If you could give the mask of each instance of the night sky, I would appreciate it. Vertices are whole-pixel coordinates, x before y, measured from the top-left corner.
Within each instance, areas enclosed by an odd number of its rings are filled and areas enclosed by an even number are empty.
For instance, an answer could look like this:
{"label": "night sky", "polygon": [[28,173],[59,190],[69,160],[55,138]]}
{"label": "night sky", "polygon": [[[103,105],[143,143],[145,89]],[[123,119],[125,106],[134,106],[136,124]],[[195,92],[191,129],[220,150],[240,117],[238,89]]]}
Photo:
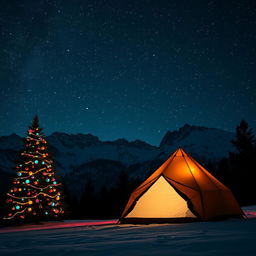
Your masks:
{"label": "night sky", "polygon": [[165,1],[133,0],[125,1],[115,0],[1,0],[0,19],[0,135],[8,135],[14,132],[23,136],[34,115],[38,114],[47,135],[57,130],[68,133],[91,133],[106,141],[123,137],[130,140],[141,139],[153,144],[157,145],[167,130],[177,129],[186,123],[223,129],[233,131],[242,118],[248,121],[251,127],[256,127],[256,0],[226,1],[169,0]]}

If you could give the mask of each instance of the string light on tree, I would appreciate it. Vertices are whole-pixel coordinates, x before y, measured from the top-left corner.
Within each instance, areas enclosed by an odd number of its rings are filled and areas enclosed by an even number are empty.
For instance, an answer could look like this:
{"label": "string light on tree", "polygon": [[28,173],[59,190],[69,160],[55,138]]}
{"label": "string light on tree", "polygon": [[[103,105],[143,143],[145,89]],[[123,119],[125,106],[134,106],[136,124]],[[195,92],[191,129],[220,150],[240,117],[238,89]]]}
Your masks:
{"label": "string light on tree", "polygon": [[55,219],[60,219],[64,212],[61,199],[61,183],[57,182],[54,170],[53,162],[48,151],[47,144],[41,129],[39,126],[39,118],[36,116],[28,130],[24,149],[20,154],[20,158],[16,166],[17,176],[13,180],[13,186],[7,194],[7,198],[6,202],[7,208],[7,213],[4,219],[7,220],[13,220],[17,219],[28,222],[35,221]]}

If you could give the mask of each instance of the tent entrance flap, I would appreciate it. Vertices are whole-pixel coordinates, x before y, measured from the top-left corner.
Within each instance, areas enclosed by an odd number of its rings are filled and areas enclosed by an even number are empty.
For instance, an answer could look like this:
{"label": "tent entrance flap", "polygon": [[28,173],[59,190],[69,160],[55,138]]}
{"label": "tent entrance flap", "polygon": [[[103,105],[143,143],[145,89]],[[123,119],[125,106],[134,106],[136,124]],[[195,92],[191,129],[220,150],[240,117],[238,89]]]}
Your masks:
{"label": "tent entrance flap", "polygon": [[139,198],[131,212],[125,218],[198,218],[189,210],[187,203],[175,190],[166,180],[163,176],[160,176],[156,182]]}

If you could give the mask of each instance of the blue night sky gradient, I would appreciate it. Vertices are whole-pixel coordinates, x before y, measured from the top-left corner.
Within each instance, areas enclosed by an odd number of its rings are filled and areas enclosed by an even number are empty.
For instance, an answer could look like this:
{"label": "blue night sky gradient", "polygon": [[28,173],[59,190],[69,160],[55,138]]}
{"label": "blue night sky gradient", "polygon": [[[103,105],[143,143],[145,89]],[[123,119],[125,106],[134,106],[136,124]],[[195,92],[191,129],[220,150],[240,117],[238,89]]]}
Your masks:
{"label": "blue night sky gradient", "polygon": [[0,135],[7,135],[14,132],[23,136],[33,117],[37,112],[47,135],[57,130],[68,133],[91,133],[105,140],[110,140],[122,137],[132,140],[138,138],[157,145],[167,130],[177,129],[185,123],[219,128],[233,131],[242,118],[246,119],[251,127],[256,127],[256,4],[254,0],[232,1],[186,1],[180,0],[166,1],[132,0],[128,1],[100,0],[50,0],[19,0],[15,1],[1,1],[0,22],[0,114],[1,121]]}

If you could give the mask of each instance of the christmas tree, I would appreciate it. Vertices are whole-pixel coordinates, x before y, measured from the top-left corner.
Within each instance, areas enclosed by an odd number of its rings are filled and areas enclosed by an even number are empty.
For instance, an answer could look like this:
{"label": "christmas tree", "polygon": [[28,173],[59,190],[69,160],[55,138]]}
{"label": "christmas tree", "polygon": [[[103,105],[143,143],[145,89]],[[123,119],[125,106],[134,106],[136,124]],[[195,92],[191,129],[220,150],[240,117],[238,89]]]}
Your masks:
{"label": "christmas tree", "polygon": [[31,126],[29,127],[25,141],[25,145],[24,150],[21,151],[19,159],[16,166],[17,176],[13,180],[13,186],[7,194],[7,213],[4,219],[7,220],[19,220],[23,222],[38,222],[44,220],[49,220],[60,219],[64,212],[61,200],[61,183],[57,182],[55,175],[53,163],[49,151],[48,153],[47,143],[42,132],[42,130],[39,126],[39,120],[37,116],[35,116]]}

